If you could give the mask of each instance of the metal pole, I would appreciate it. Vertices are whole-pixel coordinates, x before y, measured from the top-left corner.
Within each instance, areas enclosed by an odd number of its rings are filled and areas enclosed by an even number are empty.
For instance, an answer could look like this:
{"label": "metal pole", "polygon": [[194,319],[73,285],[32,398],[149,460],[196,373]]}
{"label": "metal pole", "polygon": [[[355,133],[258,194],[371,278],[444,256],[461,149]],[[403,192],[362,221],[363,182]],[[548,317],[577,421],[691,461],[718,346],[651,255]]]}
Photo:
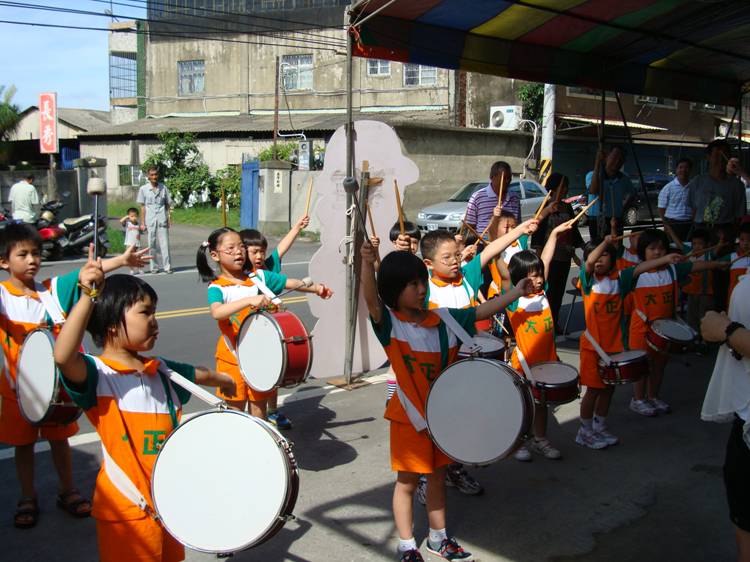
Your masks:
{"label": "metal pole", "polygon": [[744,167],[744,162],[742,157],[743,129],[742,113],[743,97],[744,93],[740,93],[739,100],[739,105],[738,109],[739,113],[738,118],[738,157],[740,165]]}
{"label": "metal pole", "polygon": [[275,59],[275,89],[274,112],[273,148],[272,151],[274,160],[277,160],[278,153],[277,150],[277,144],[279,128],[279,93],[280,71],[280,60],[278,54]]}
{"label": "metal pole", "polygon": [[[604,216],[604,191],[605,187],[604,182],[604,162],[600,162],[598,170],[593,171],[599,176],[599,192],[598,196],[600,197],[598,204],[599,211],[596,218],[596,231],[597,237],[603,237],[606,230]],[[601,89],[601,122],[599,134],[598,151],[602,151],[604,147],[605,134],[606,100],[606,90]]]}
{"label": "metal pole", "polygon": [[623,110],[619,93],[615,92],[615,95],[618,107],[626,133],[626,136],[631,149],[638,173],[644,199],[645,199],[653,227],[655,230],[657,227],[651,204],[648,198],[648,194],[646,189],[645,182],[634,145],[632,135]]}
{"label": "metal pole", "polygon": [[[346,282],[345,286],[346,294],[345,336],[344,375],[347,385],[351,384],[352,376],[355,340],[356,334],[356,308],[358,296],[356,292],[356,277],[355,262],[357,250],[355,244],[355,232],[356,220],[350,212],[346,218],[346,231],[350,237],[351,242],[347,247],[346,270]],[[347,105],[346,138],[346,178],[353,178],[353,154],[354,150],[353,111],[353,101],[352,97],[353,83],[352,34],[347,29],[347,84],[346,101]],[[347,209],[351,209],[354,199],[353,193],[347,191],[346,198]]]}
{"label": "metal pole", "polygon": [[554,84],[544,84],[544,91],[542,133],[540,156],[542,160],[552,160],[553,156],[554,137],[555,131],[554,122],[555,114],[556,92]]}

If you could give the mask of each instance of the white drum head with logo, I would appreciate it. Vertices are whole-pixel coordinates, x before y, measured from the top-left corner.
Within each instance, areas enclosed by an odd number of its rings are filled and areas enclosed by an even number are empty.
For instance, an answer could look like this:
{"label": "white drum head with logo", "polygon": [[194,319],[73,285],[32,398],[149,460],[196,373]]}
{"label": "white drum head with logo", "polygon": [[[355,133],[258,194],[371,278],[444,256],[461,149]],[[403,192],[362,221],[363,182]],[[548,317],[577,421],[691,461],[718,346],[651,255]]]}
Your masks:
{"label": "white drum head with logo", "polygon": [[610,357],[614,363],[625,364],[644,357],[648,354],[642,350],[628,350],[618,353],[614,354],[610,354]]}
{"label": "white drum head with logo", "polygon": [[544,362],[531,367],[531,373],[535,382],[544,384],[550,386],[564,385],[578,379],[578,373],[576,369],[570,365],[560,362]]}
{"label": "white drum head with logo", "polygon": [[57,372],[53,354],[54,340],[51,334],[45,330],[34,330],[27,336],[20,350],[17,368],[17,390],[20,409],[25,418],[31,423],[37,423],[43,420],[49,409],[55,393],[57,380]]}
{"label": "white drum head with logo", "polygon": [[185,421],[172,432],[162,446],[153,469],[152,492],[155,508],[168,532],[183,544],[195,550],[206,552],[233,552],[252,546],[276,523],[285,503],[289,487],[289,469],[286,456],[265,422],[242,413],[233,411],[211,411]]}
{"label": "white drum head with logo", "polygon": [[[465,359],[452,364],[432,383],[426,403],[426,419],[431,436],[438,447],[451,458],[463,463],[481,465],[500,460],[511,453],[518,439],[524,431],[525,420],[528,415],[522,393],[528,389],[519,386],[520,377],[507,365],[487,359]],[[463,404],[469,407],[457,409],[456,404]]]}
{"label": "white drum head with logo", "polygon": [[656,333],[669,340],[679,342],[690,342],[694,340],[696,335],[692,328],[680,322],[669,319],[657,319],[652,324],[652,328]]}
{"label": "white drum head with logo", "polygon": [[282,341],[283,334],[271,314],[260,312],[248,316],[241,326],[236,345],[236,353],[241,372],[247,383],[255,390],[262,392],[272,391],[279,383],[282,375],[286,368],[286,351]]}
{"label": "white drum head with logo", "polygon": [[[505,346],[503,340],[485,332],[479,332],[472,339],[474,344],[478,345],[481,349],[481,353],[498,353],[503,350]],[[470,351],[469,347],[463,344],[460,349],[459,354],[469,355]]]}

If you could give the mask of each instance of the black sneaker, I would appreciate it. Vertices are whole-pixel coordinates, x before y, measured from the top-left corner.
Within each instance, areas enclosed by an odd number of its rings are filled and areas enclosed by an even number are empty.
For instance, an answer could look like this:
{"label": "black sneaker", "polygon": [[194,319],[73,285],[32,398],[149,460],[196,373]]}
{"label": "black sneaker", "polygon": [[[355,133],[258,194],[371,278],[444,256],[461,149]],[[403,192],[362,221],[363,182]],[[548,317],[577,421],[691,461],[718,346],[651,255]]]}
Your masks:
{"label": "black sneaker", "polygon": [[429,552],[444,559],[451,561],[458,560],[469,562],[474,559],[470,553],[465,551],[457,542],[454,538],[446,538],[438,545],[433,545],[429,539],[426,541],[427,549]]}
{"label": "black sneaker", "polygon": [[402,552],[400,554],[400,562],[425,562],[419,550],[417,549],[413,549],[408,551]]}
{"label": "black sneaker", "polygon": [[461,464],[453,464],[455,465],[450,465],[446,471],[445,484],[449,487],[455,487],[464,494],[469,495],[479,495],[483,493],[484,489],[478,481],[470,475],[467,472]]}

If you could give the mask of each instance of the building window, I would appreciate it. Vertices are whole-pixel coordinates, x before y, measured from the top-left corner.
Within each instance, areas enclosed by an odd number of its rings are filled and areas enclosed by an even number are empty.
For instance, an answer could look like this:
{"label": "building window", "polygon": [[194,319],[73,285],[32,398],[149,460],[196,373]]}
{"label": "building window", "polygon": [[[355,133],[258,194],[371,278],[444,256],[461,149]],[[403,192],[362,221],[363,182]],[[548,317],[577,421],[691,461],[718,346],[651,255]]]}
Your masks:
{"label": "building window", "polygon": [[653,96],[635,96],[635,103],[638,105],[645,105],[673,109],[677,109],[677,101],[668,98]]}
{"label": "building window", "polygon": [[[593,88],[579,87],[567,87],[566,90],[567,95],[572,97],[593,98],[601,100],[601,90]],[[615,101],[616,99],[612,92],[607,91],[605,95],[605,100],[610,101]]]}
{"label": "building window", "polygon": [[385,60],[373,59],[368,59],[367,72],[368,76],[390,76],[390,61]]}
{"label": "building window", "polygon": [[136,165],[119,165],[118,168],[119,186],[124,187],[140,186],[144,181],[143,173],[140,167]]}
{"label": "building window", "polygon": [[725,116],[727,112],[726,110],[726,106],[714,104],[696,103],[691,103],[690,110],[703,112]]}
{"label": "building window", "polygon": [[313,90],[313,55],[282,55],[281,69],[283,80],[283,86],[285,90]]}
{"label": "building window", "polygon": [[181,96],[197,94],[203,93],[205,88],[205,60],[191,60],[189,61],[178,61],[178,94]]}
{"label": "building window", "polygon": [[437,69],[434,67],[406,63],[403,65],[404,73],[404,86],[432,86],[437,84]]}
{"label": "building window", "polygon": [[109,69],[110,93],[110,98],[128,98],[137,96],[137,72],[136,53],[118,52],[110,52]]}

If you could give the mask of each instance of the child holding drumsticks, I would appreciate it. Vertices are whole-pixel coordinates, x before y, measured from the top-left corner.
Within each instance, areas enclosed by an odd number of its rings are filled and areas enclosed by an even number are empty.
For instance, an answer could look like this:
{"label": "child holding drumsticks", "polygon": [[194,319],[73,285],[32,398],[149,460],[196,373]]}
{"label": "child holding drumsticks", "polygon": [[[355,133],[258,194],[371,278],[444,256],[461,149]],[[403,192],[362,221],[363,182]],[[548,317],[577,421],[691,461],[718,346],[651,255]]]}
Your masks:
{"label": "child holding drumsticks", "polygon": [[[101,438],[102,446],[107,455],[96,480],[93,516],[96,520],[99,561],[104,562],[136,561],[173,562],[184,560],[184,548],[152,517],[151,476],[160,445],[179,422],[182,407],[191,395],[168,379],[168,369],[189,380],[201,384],[220,387],[230,395],[235,389],[230,376],[203,368],[141,355],[152,350],[158,335],[156,315],[157,294],[144,280],[128,275],[113,275],[105,282],[100,260],[94,261],[91,253],[80,277],[82,295],[68,317],[55,344],[55,360],[62,372],[64,385],[72,399],[81,407]],[[145,500],[145,509],[126,497],[121,479],[112,478],[118,467]],[[86,329],[103,352],[97,357],[78,353]]]}
{"label": "child holding drumsticks", "polygon": [[[428,474],[427,507],[430,528],[427,549],[438,556],[450,560],[471,560],[471,555],[446,533],[445,483],[445,468],[452,460],[442,453],[431,440],[424,423],[426,398],[430,383],[442,370],[456,359],[460,343],[446,328],[439,315],[426,308],[428,273],[425,264],[410,252],[393,252],[384,257],[379,267],[377,281],[374,267],[376,255],[370,243],[366,242],[362,248],[361,286],[375,332],[383,346],[396,374],[398,382],[397,393],[389,403],[384,416],[390,421],[391,465],[397,476],[393,499],[393,512],[399,539],[398,554],[402,562],[423,562],[413,532],[413,498],[420,474]],[[489,317],[529,290],[531,283],[524,281],[506,295],[472,308],[447,310],[470,335],[476,320]]]}
{"label": "child holding drumsticks", "polygon": [[[262,293],[254,278],[275,294],[286,288],[318,294],[322,298],[330,298],[332,292],[327,286],[317,283],[305,288],[300,280],[288,278],[283,275],[260,269],[255,270],[253,277],[249,276],[246,267],[247,252],[240,236],[234,229],[225,227],[213,231],[206,242],[202,243],[197,252],[197,268],[202,281],[209,282],[208,299],[211,315],[218,322],[221,335],[217,343],[216,353],[217,369],[230,375],[236,384],[236,393],[228,395],[219,390],[218,395],[226,400],[230,406],[243,411],[249,401],[251,415],[265,419],[267,410],[267,401],[273,392],[261,392],[253,390],[242,377],[234,350],[236,337],[243,320],[254,310],[272,308],[271,300]],[[218,276],[209,264],[209,259],[219,267]]]}

